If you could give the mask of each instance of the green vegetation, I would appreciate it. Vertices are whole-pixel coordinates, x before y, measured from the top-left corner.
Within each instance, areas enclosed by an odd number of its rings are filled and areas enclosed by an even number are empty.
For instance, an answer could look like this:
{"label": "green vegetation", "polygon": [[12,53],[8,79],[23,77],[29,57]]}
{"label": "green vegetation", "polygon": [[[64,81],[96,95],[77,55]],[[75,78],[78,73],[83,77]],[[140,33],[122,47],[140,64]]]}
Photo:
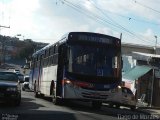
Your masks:
{"label": "green vegetation", "polygon": [[11,59],[23,59],[23,60],[27,59],[27,60],[31,58],[32,54],[37,50],[47,45],[47,43],[34,42],[34,41],[30,39],[26,39],[22,41],[23,40],[19,40],[19,38],[15,37],[4,36],[0,35],[0,60],[3,61],[6,56],[10,56]]}

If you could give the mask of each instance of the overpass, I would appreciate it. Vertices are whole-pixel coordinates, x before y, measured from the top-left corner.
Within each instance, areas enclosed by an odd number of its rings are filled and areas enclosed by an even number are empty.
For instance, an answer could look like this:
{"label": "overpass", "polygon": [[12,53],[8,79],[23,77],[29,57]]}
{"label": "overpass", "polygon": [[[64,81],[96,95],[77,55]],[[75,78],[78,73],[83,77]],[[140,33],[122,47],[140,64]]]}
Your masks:
{"label": "overpass", "polygon": [[[121,46],[122,53],[123,55],[132,56],[132,52],[138,52],[145,53],[154,54],[155,52],[155,50],[153,46],[148,46],[136,44],[128,43],[122,43],[122,48]],[[160,54],[160,47],[157,47],[156,49],[156,53],[159,54]]]}

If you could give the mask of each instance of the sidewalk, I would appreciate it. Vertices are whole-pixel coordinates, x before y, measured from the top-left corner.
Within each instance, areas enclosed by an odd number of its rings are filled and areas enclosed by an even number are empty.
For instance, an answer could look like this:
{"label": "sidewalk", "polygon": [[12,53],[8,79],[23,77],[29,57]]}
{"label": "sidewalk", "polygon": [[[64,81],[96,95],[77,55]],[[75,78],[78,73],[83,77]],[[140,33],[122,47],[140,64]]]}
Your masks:
{"label": "sidewalk", "polygon": [[151,112],[151,113],[155,113],[156,115],[156,113],[160,115],[160,107],[139,107],[138,109]]}
{"label": "sidewalk", "polygon": [[160,119],[160,107],[140,107],[137,109],[148,114],[151,116],[154,116],[154,118],[159,119]]}
{"label": "sidewalk", "polygon": [[152,106],[148,106],[148,103],[143,102],[139,101],[141,102],[137,102],[137,106],[138,108],[137,109],[142,111],[145,112],[149,113],[150,114],[158,114],[160,117],[160,107]]}

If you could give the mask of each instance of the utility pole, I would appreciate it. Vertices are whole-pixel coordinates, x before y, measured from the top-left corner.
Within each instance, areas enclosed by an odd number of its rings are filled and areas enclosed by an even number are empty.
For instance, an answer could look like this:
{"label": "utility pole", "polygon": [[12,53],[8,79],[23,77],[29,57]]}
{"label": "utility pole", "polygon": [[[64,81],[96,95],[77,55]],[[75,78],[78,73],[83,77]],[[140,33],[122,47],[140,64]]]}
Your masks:
{"label": "utility pole", "polygon": [[0,29],[1,27],[4,28],[10,28],[10,26],[4,26],[0,25]]}
{"label": "utility pole", "polygon": [[[5,44],[5,39],[4,41],[3,37],[1,37],[2,41],[1,39],[2,43],[2,51],[1,49],[2,53],[2,56],[1,54],[2,58],[0,59],[0,63],[4,62],[3,63],[5,62],[5,51],[6,53]],[[10,26],[6,26],[0,25],[0,36],[1,34],[1,28],[10,28]]]}
{"label": "utility pole", "polygon": [[155,53],[156,55],[156,51],[157,43],[157,36],[156,35],[154,36],[156,40],[155,45]]}
{"label": "utility pole", "polygon": [[[155,81],[155,63],[153,64],[152,69],[153,69],[153,72],[152,73],[153,73],[153,77],[152,77],[152,84],[151,84],[151,100],[150,100],[150,107],[152,107],[152,104],[153,104],[154,81]],[[155,37],[156,41],[155,41],[155,50],[154,53],[156,55],[156,48],[157,48],[157,36],[155,35],[154,37]],[[156,62],[154,61],[154,62]]]}

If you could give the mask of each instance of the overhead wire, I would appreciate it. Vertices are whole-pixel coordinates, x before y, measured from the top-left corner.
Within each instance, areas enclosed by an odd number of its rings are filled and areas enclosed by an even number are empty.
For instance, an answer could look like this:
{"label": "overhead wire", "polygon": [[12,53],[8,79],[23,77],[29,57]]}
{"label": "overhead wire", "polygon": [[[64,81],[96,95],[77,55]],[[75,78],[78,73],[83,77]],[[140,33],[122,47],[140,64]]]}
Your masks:
{"label": "overhead wire", "polygon": [[[107,21],[105,21],[105,19],[103,19],[96,15],[91,13],[91,14],[87,14],[88,11],[87,12],[83,10],[80,8],[80,6],[77,6],[69,2],[69,1],[64,0],[65,1],[65,3],[68,6],[72,8],[75,10],[83,14],[83,15],[85,14],[85,15],[87,15],[90,19],[94,20],[94,21],[99,22],[101,24],[104,25],[105,22],[107,22],[109,25],[113,25],[113,26],[116,27],[116,26],[114,26],[115,25]],[[119,31],[115,30],[113,27],[114,30],[117,32]],[[100,21],[100,20],[102,20]],[[81,10],[80,9],[81,9]],[[96,19],[95,19],[96,18]]]}
{"label": "overhead wire", "polygon": [[133,0],[133,1],[141,6],[142,6],[155,12],[160,14],[160,11],[159,11],[148,6],[141,3],[142,2],[137,2],[137,0]]}
{"label": "overhead wire", "polygon": [[[0,27],[0,33],[2,29],[4,29],[4,28],[10,28],[10,18],[8,17],[8,15],[6,11],[7,11],[8,8],[8,5],[5,3],[7,1],[3,0],[1,1],[1,6],[0,7],[1,7],[1,11],[0,11],[1,13],[0,13],[0,25],[1,27]],[[9,24],[9,25],[6,25],[6,24]],[[9,34],[10,34],[10,31],[9,31]],[[10,11],[9,12],[10,12]],[[10,14],[10,13],[9,13]],[[10,16],[10,15],[9,16]],[[0,34],[1,34],[1,33]]]}
{"label": "overhead wire", "polygon": [[[145,39],[140,38],[133,33],[128,30],[127,29],[122,27],[123,26],[116,24],[115,26],[115,23],[112,23],[103,18],[99,16],[94,13],[94,14],[89,11],[86,12],[86,10],[83,10],[82,7],[81,7],[78,5],[76,5],[66,0],[61,0],[62,2],[73,8],[79,12],[80,12],[95,20],[94,18],[96,18],[96,20],[98,23],[100,19],[102,24],[103,22],[103,24],[106,23],[111,25],[117,28],[122,29],[126,32],[127,32],[131,35],[137,38],[138,39],[142,40],[143,42],[147,42],[151,44],[152,43],[153,45],[153,42],[144,40]],[[89,12],[93,15],[92,16],[89,14],[85,14]],[[98,17],[98,22],[97,20]]]}
{"label": "overhead wire", "polygon": [[142,38],[141,37],[143,36],[137,35],[133,32],[134,31],[129,30],[118,23],[110,17],[100,8],[95,4],[93,0],[87,0],[98,10],[106,17],[112,22],[119,26],[120,28],[129,33],[132,35],[133,35],[139,39],[143,40],[141,41],[147,41],[145,40]]}
{"label": "overhead wire", "polygon": [[158,25],[160,25],[159,23],[152,22],[145,20],[135,18],[128,16],[117,13],[109,11],[110,10],[103,10],[109,14],[115,15],[126,19],[130,21],[134,20],[135,21],[149,24],[157,26]]}

